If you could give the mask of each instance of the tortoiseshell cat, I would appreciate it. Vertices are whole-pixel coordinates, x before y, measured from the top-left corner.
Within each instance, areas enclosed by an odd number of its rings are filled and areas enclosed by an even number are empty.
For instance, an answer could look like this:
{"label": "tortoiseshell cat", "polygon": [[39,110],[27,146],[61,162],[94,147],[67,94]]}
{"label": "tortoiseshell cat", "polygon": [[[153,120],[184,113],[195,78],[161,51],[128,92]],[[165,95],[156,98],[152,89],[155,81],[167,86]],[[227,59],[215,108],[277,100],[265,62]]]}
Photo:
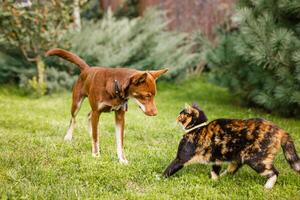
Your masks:
{"label": "tortoiseshell cat", "polygon": [[279,174],[273,164],[274,157],[279,150],[281,145],[286,159],[294,170],[300,174],[300,160],[298,156],[293,142],[289,134],[271,122],[266,120],[257,118],[244,120],[238,119],[216,119],[206,124],[207,119],[204,113],[197,105],[189,106],[182,110],[176,121],[182,124],[186,131],[181,140],[178,149],[177,156],[167,168],[164,172],[164,177],[169,177],[185,166],[189,164],[195,163],[212,164],[211,177],[217,179],[221,170],[221,163],[229,162],[228,168],[221,175],[228,173],[234,174],[243,164],[247,164],[257,172],[268,179],[264,187],[269,189],[273,187]]}

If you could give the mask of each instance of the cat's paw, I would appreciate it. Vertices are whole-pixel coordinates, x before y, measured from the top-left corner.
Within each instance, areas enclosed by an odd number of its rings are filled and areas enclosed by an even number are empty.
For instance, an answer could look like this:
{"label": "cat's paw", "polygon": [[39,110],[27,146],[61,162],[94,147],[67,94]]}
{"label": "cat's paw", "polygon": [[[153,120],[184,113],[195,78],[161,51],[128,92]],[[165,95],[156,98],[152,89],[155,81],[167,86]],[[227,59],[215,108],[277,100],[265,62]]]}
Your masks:
{"label": "cat's paw", "polygon": [[213,171],[211,171],[211,179],[214,180],[218,180],[219,176]]}

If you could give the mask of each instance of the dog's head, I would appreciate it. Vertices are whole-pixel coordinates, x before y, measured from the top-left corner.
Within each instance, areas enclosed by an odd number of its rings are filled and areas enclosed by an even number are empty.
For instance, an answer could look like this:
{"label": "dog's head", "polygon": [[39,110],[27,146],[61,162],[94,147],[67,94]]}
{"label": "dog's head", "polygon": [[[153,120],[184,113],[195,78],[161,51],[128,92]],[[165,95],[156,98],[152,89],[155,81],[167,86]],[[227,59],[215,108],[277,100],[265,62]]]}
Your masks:
{"label": "dog's head", "polygon": [[156,79],[161,75],[167,72],[169,70],[167,69],[163,69],[161,70],[152,71],[144,72],[139,72],[133,75],[130,79],[130,83],[128,91],[129,96],[135,100],[138,105],[146,115],[153,116],[157,115],[157,109],[154,101],[154,97],[156,94]]}
{"label": "dog's head", "polygon": [[182,110],[176,120],[179,123],[186,129],[192,128],[194,126],[198,125],[207,121],[207,118],[204,112],[200,109],[198,105],[194,103],[192,106],[186,104],[185,108]]}

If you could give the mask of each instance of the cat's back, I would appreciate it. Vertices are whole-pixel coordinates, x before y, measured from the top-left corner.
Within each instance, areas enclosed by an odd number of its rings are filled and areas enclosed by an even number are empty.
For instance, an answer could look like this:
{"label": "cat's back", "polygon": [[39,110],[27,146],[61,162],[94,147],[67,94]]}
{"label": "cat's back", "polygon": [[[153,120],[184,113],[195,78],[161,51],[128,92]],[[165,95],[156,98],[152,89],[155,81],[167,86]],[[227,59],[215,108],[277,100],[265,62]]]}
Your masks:
{"label": "cat's back", "polygon": [[207,125],[207,129],[217,135],[222,134],[230,134],[228,135],[236,134],[241,135],[248,134],[263,133],[277,131],[281,129],[276,125],[270,121],[266,120],[262,118],[237,119],[235,119],[221,118],[212,121]]}
{"label": "cat's back", "polygon": [[249,126],[263,126],[276,125],[270,121],[266,120],[262,118],[257,118],[239,119],[238,119],[220,118],[210,122],[209,124],[213,124],[213,125],[222,127],[223,128],[232,128],[245,127],[245,128]]}

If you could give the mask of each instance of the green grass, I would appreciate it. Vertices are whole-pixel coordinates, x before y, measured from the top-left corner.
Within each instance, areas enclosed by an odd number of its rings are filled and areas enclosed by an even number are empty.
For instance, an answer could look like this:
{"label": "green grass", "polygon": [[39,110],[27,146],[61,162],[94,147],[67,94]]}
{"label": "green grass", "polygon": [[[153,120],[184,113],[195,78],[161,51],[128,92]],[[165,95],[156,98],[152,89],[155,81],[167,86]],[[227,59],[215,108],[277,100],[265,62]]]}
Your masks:
{"label": "green grass", "polygon": [[247,166],[243,167],[236,175],[223,177],[218,181],[209,180],[210,166],[202,165],[194,165],[185,168],[169,179],[160,178],[161,173],[174,157],[176,152],[178,143],[183,133],[181,129],[175,124],[175,119],[185,102],[197,101],[204,110],[210,120],[217,118],[240,118],[263,117],[276,123],[291,134],[294,139],[296,147],[300,152],[300,120],[283,118],[234,105],[234,101],[227,91],[207,83],[204,78],[192,78],[191,80],[174,84],[160,83],[158,87],[158,94],[156,98],[159,114],[155,117],[147,117],[131,102],[129,106],[129,111],[126,116],[125,145],[125,153],[129,162],[128,167],[119,164],[116,156],[113,113],[101,115],[100,125],[100,141],[101,157],[93,158],[91,154],[91,141],[87,132],[87,121],[86,117],[89,110],[89,106],[86,100],[78,116],[73,142],[64,142],[63,138],[70,119],[70,111],[71,93],[67,92],[37,99],[21,96],[15,88],[9,87],[0,88],[0,197],[12,199],[95,199],[196,199],[300,199],[300,177],[289,166],[280,151],[275,162],[280,174],[274,189],[268,191],[263,188],[265,180]]}

